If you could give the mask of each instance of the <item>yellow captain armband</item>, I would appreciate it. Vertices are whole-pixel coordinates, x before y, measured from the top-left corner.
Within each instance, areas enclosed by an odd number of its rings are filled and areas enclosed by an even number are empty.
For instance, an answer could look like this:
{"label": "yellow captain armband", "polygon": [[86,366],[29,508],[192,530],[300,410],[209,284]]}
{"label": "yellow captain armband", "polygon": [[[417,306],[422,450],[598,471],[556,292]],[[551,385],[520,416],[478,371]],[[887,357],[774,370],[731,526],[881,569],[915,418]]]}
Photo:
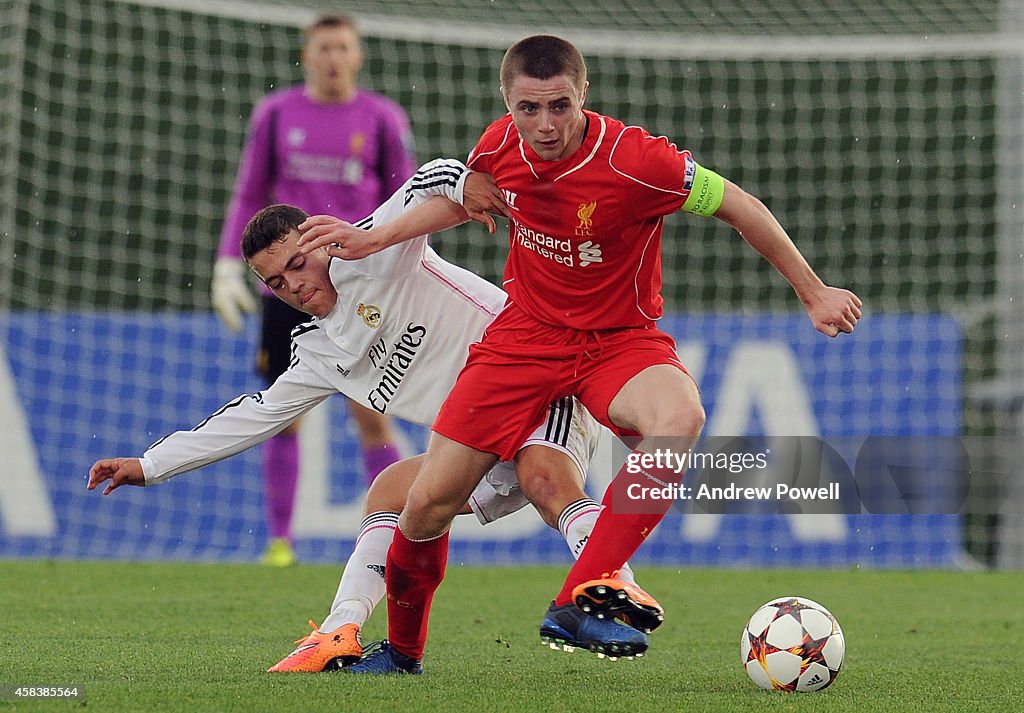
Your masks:
{"label": "yellow captain armband", "polygon": [[716,173],[699,165],[694,162],[695,169],[689,195],[680,210],[701,216],[713,216],[720,206],[724,197],[725,183],[724,179]]}

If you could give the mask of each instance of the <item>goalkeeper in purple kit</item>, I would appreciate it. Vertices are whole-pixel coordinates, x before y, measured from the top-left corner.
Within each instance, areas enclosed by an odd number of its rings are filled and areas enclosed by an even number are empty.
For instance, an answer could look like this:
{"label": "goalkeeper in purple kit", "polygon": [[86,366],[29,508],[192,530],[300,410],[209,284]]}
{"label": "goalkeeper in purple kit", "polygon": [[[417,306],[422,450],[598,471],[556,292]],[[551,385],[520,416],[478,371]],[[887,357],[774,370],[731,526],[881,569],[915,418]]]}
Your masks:
{"label": "goalkeeper in purple kit", "polygon": [[[256,303],[247,281],[248,270],[240,253],[238,237],[254,213],[270,204],[292,204],[311,214],[329,214],[353,221],[365,217],[401,187],[415,171],[409,122],[402,108],[387,98],[359,87],[355,81],[363,60],[356,27],[349,17],[331,15],[318,18],[306,31],[302,57],[306,83],[270,93],[253,110],[233,196],[223,226],[212,286],[212,303],[220,319],[235,332],[242,330],[242,311],[255,312]],[[263,448],[263,472],[269,543],[263,562],[281,566],[295,563],[291,525],[299,467],[298,422],[268,441]],[[278,300],[261,285],[261,333],[256,368],[269,385],[289,367],[291,330],[309,317]],[[349,410],[359,435],[363,466],[368,482],[400,457],[391,423],[384,415],[350,401]]]}

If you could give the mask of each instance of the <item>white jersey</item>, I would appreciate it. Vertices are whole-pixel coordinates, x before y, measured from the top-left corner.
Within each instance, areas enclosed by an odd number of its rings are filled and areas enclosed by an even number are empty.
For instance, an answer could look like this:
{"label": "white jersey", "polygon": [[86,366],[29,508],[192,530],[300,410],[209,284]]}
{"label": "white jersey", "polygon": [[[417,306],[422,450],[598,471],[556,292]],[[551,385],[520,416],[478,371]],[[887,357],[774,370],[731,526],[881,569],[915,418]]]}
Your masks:
{"label": "white jersey", "polygon": [[[331,260],[330,275],[338,294],[338,301],[329,315],[298,326],[292,333],[292,359],[288,370],[263,392],[238,397],[189,431],[177,431],[151,446],[141,458],[147,486],[220,460],[265,441],[335,392],[382,413],[429,427],[465,363],[470,345],[477,341],[505,303],[505,292],[478,276],[438,257],[423,235],[357,261]],[[438,159],[427,164],[371,216],[356,224],[363,228],[392,221],[406,209],[439,194],[460,203],[467,170],[459,161]]]}

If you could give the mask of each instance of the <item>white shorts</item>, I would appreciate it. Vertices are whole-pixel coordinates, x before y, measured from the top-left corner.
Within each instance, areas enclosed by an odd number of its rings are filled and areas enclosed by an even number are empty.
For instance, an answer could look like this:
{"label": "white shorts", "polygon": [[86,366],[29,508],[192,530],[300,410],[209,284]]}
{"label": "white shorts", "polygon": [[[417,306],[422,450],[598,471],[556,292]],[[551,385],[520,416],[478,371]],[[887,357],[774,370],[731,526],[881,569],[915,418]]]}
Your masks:
{"label": "white shorts", "polygon": [[[581,483],[585,481],[588,469],[598,444],[602,427],[586,409],[573,397],[566,397],[550,404],[547,420],[533,432],[519,449],[521,451],[528,446],[540,445],[565,453],[574,464],[580,475]],[[519,488],[514,461],[498,462],[482,479],[469,498],[469,505],[481,524],[485,525],[517,511],[530,503]]]}

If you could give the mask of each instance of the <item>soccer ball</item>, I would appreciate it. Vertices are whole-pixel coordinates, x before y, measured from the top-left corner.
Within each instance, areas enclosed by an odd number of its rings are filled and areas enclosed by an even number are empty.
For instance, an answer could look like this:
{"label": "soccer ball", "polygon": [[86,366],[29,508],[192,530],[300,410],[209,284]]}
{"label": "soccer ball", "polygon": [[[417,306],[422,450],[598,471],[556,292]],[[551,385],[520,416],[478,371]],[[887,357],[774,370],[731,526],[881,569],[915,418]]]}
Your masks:
{"label": "soccer ball", "polygon": [[789,596],[775,599],[765,604],[755,611],[743,631],[741,643],[741,659],[748,675],[759,686],[768,690],[810,692],[822,690],[834,681],[844,660],[845,642],[843,633],[837,621],[826,608],[808,598]]}

